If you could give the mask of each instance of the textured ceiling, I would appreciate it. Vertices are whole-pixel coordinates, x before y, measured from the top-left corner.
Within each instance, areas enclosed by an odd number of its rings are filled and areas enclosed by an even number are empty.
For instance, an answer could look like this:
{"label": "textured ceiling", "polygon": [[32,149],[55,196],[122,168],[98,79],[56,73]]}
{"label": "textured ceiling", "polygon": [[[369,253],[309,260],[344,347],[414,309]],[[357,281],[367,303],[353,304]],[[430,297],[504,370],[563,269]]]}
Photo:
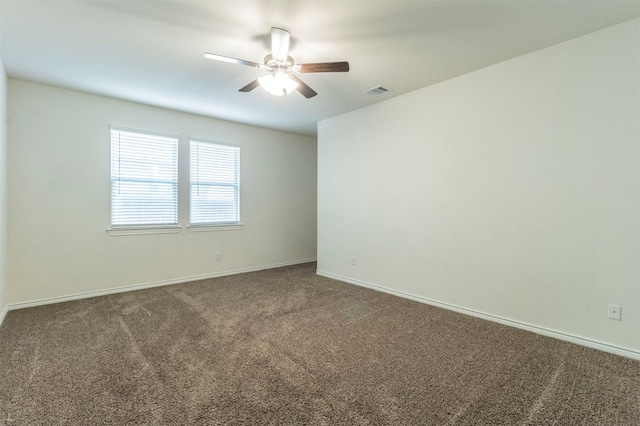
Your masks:
{"label": "textured ceiling", "polygon": [[[7,74],[11,77],[73,89],[224,119],[301,134],[315,135],[317,121],[405,93],[640,16],[640,1],[597,0],[569,1],[378,1],[374,0],[304,1],[227,0],[213,1],[107,1],[1,0],[0,53]],[[269,35],[272,25],[291,31],[290,55],[299,63],[348,60],[351,66],[349,73],[305,74],[299,76],[320,94],[308,100],[296,92],[286,97],[274,97],[259,88],[249,93],[237,92],[240,88],[265,73],[259,69],[204,59],[203,53],[208,52],[259,62],[269,53]],[[392,92],[376,97],[365,94],[366,90],[379,85],[390,87]]]}

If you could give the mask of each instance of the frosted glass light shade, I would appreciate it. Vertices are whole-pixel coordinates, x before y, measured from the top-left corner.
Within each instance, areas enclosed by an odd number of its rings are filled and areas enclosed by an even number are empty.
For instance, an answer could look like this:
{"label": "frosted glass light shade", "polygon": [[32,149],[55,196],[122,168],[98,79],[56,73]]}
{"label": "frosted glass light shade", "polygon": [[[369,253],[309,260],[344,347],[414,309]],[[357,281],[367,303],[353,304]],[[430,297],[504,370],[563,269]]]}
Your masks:
{"label": "frosted glass light shade", "polygon": [[290,93],[297,88],[298,84],[297,82],[293,80],[290,76],[284,73],[275,73],[273,74],[266,75],[258,79],[260,85],[267,91],[272,94],[276,96],[280,96]]}

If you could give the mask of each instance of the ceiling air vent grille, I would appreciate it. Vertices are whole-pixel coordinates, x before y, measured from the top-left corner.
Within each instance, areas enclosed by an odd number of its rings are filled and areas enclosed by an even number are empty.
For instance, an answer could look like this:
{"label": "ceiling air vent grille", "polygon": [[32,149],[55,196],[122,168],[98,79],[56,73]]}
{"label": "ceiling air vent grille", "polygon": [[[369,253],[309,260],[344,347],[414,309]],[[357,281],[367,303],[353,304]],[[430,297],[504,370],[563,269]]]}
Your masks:
{"label": "ceiling air vent grille", "polygon": [[373,96],[377,96],[388,92],[392,90],[392,89],[382,86],[377,86],[366,91],[365,93]]}

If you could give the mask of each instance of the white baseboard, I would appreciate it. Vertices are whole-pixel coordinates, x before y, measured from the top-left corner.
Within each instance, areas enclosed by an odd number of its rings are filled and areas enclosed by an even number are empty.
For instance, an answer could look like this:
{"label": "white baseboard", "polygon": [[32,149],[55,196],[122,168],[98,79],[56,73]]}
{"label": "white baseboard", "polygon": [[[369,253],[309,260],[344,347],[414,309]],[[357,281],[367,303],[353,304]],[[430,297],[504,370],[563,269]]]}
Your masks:
{"label": "white baseboard", "polygon": [[404,298],[458,312],[464,314],[525,330],[546,336],[607,352],[637,360],[640,360],[640,352],[635,350],[622,347],[554,330],[501,317],[447,303],[442,302],[385,287],[323,271],[317,270],[316,273],[321,276],[387,293]]}
{"label": "white baseboard", "polygon": [[246,268],[224,271],[214,273],[191,276],[159,281],[125,286],[93,291],[72,294],[68,295],[46,298],[23,302],[9,304],[5,311],[20,309],[75,300],[100,296],[131,291],[176,284],[238,274],[263,270],[312,262],[316,261],[316,258],[310,258],[292,261]]}

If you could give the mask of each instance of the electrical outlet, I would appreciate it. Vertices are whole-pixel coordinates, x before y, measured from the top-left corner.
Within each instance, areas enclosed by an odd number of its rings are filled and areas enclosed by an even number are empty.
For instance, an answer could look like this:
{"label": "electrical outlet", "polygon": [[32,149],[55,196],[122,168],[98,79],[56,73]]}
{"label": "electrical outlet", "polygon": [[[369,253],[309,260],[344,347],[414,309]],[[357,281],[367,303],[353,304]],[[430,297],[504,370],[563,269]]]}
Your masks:
{"label": "electrical outlet", "polygon": [[356,258],[357,257],[353,256],[351,258],[351,265],[356,265]]}
{"label": "electrical outlet", "polygon": [[617,320],[621,320],[621,307],[618,305],[609,304],[608,307],[608,318],[610,319]]}
{"label": "electrical outlet", "polygon": [[222,256],[221,252],[217,252],[216,255],[216,260],[221,260]]}

